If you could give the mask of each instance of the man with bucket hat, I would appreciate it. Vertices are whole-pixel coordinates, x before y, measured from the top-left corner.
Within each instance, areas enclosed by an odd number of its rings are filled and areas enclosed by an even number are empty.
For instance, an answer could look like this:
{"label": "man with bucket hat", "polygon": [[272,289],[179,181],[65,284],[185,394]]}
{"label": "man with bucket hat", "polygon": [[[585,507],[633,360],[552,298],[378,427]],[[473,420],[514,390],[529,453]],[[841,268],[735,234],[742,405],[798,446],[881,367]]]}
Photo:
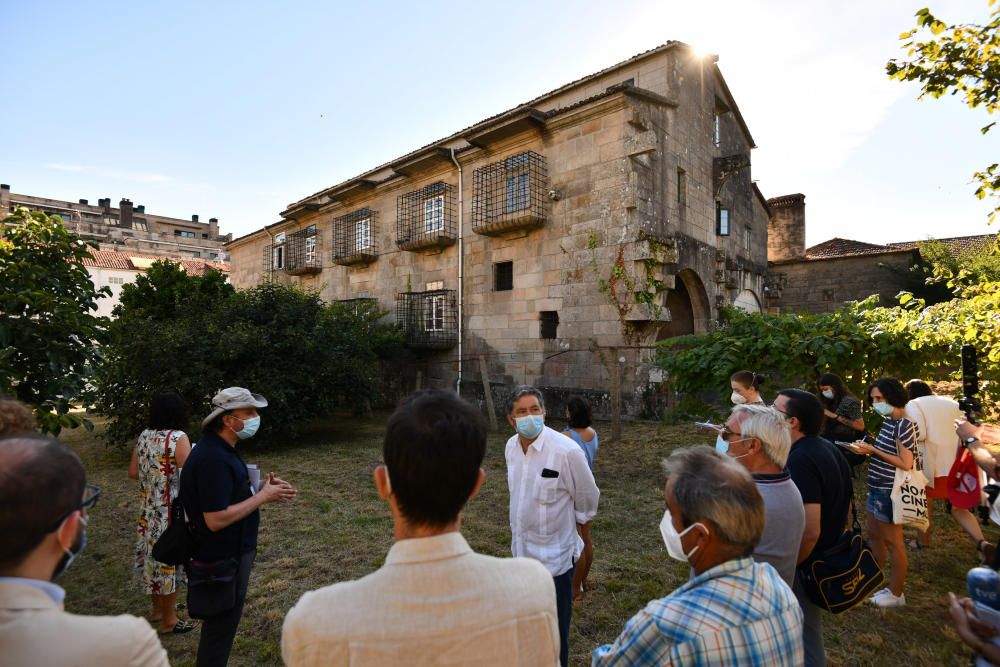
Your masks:
{"label": "man with bucket hat", "polygon": [[297,492],[290,484],[269,473],[258,489],[253,486],[246,463],[236,449],[237,442],[253,437],[261,424],[258,409],[269,405],[264,397],[241,387],[230,387],[219,392],[212,400],[212,412],[202,421],[203,433],[181,470],[180,500],[192,528],[194,544],[187,570],[189,582],[188,598],[189,614],[204,618],[196,661],[199,667],[223,666],[227,664],[244,605],[250,573],[256,552],[260,505],[272,502],[292,500]]}

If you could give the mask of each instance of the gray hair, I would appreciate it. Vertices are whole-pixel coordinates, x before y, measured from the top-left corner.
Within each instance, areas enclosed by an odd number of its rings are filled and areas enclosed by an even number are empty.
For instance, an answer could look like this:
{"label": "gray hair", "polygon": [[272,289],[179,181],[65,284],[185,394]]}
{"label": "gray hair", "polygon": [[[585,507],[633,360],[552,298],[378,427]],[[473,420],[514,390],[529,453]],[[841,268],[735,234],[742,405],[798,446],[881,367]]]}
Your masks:
{"label": "gray hair", "polygon": [[544,398],[540,390],[532,386],[523,385],[515,387],[507,402],[507,414],[513,414],[514,404],[521,398],[529,395],[534,396],[538,399],[539,404],[543,411],[545,410]]}
{"label": "gray hair", "polygon": [[739,416],[741,433],[743,438],[758,438],[762,444],[762,452],[765,458],[780,469],[785,467],[791,446],[790,428],[785,418],[779,411],[772,407],[756,404],[736,406],[731,413],[735,416]]}
{"label": "gray hair", "polygon": [[750,554],[759,542],[765,523],[764,502],[749,472],[735,460],[706,445],[675,450],[662,464],[668,482],[673,479],[672,494],[681,512],[682,523],[686,526],[698,521],[710,523],[722,543],[738,548],[745,555]]}

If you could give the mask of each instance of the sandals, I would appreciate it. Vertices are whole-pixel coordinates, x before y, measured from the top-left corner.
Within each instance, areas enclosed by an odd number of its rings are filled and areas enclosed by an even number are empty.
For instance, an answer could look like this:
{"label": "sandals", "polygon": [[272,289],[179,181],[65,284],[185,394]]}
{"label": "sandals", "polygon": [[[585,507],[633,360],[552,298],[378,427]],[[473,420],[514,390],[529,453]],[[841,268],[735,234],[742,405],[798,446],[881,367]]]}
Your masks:
{"label": "sandals", "polygon": [[189,619],[181,619],[175,624],[173,628],[165,632],[159,631],[159,635],[178,634],[185,634],[195,629],[198,625],[198,623]]}

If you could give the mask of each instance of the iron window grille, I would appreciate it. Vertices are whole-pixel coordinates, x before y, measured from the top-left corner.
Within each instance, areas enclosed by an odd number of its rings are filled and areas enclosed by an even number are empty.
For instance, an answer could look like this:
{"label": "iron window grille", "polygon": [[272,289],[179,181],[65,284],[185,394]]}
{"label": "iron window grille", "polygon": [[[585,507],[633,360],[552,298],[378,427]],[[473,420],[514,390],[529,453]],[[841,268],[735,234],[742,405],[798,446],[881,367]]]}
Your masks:
{"label": "iron window grille", "polygon": [[333,219],[334,242],[333,263],[341,265],[364,264],[374,262],[378,257],[377,242],[377,212],[366,207],[345,215]]}
{"label": "iron window grille", "polygon": [[396,322],[403,334],[405,342],[412,347],[431,349],[447,349],[453,347],[458,340],[457,302],[455,290],[438,289],[421,292],[404,292],[398,294],[396,302]]}
{"label": "iron window grille", "polygon": [[263,276],[265,280],[273,279],[275,273],[284,271],[286,264],[286,238],[285,233],[281,232],[274,235],[271,243],[264,246],[262,259],[263,265]]}
{"label": "iron window grille", "polygon": [[304,229],[288,235],[284,247],[284,270],[291,275],[314,274],[322,271],[322,262],[319,250],[319,236],[315,225],[310,225]]}
{"label": "iron window grille", "polygon": [[478,168],[473,172],[474,195],[472,211],[472,231],[485,235],[499,235],[512,231],[540,227],[546,222],[548,215],[548,178],[545,158],[535,152],[527,151]]}
{"label": "iron window grille", "polygon": [[397,199],[397,245],[400,249],[411,251],[447,247],[455,243],[457,238],[457,231],[455,211],[455,186],[444,182],[435,182],[418,190],[400,195]]}

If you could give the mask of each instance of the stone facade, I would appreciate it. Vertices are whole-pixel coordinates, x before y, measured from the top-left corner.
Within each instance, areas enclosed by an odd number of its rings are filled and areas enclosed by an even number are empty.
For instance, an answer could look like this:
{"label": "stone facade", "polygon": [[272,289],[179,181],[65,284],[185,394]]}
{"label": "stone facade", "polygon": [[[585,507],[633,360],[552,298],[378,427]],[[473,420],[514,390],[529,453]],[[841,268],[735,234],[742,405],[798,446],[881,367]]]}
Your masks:
{"label": "stone facade", "polygon": [[121,199],[118,207],[112,207],[110,198],[100,198],[97,205],[91,205],[88,200],[82,199],[76,202],[12,193],[9,185],[4,184],[0,186],[0,220],[6,218],[17,207],[21,206],[61,218],[70,231],[84,239],[96,241],[103,250],[123,250],[179,258],[198,258],[222,262],[226,261],[223,245],[233,239],[231,234],[221,235],[217,218],[211,218],[207,223],[199,221],[199,215],[193,215],[190,221],[147,213],[144,205],[135,205],[128,199]]}
{"label": "stone facade", "polygon": [[826,312],[835,310],[848,301],[860,301],[876,293],[882,306],[893,306],[897,303],[895,297],[905,287],[899,276],[885,267],[892,266],[902,269],[912,266],[918,260],[918,250],[898,250],[885,253],[824,258],[791,260],[771,264],[771,278],[784,282],[780,302],[780,310],[786,312]]}
{"label": "stone facade", "polygon": [[[291,204],[276,224],[228,243],[234,286],[247,287],[268,279],[293,282],[318,291],[326,301],[373,298],[406,330],[416,359],[400,382],[403,392],[415,386],[457,386],[470,397],[482,392],[482,366],[500,396],[514,383],[545,387],[552,397],[581,390],[602,406],[617,376],[627,411],[638,415],[662,379],[651,363],[653,343],[663,336],[706,331],[721,306],[734,303],[759,310],[766,272],[768,208],[749,175],[752,139],[713,59],[699,58],[684,44],[670,43],[554,91],[369,172]],[[423,198],[416,220],[411,216],[414,197]]]}

